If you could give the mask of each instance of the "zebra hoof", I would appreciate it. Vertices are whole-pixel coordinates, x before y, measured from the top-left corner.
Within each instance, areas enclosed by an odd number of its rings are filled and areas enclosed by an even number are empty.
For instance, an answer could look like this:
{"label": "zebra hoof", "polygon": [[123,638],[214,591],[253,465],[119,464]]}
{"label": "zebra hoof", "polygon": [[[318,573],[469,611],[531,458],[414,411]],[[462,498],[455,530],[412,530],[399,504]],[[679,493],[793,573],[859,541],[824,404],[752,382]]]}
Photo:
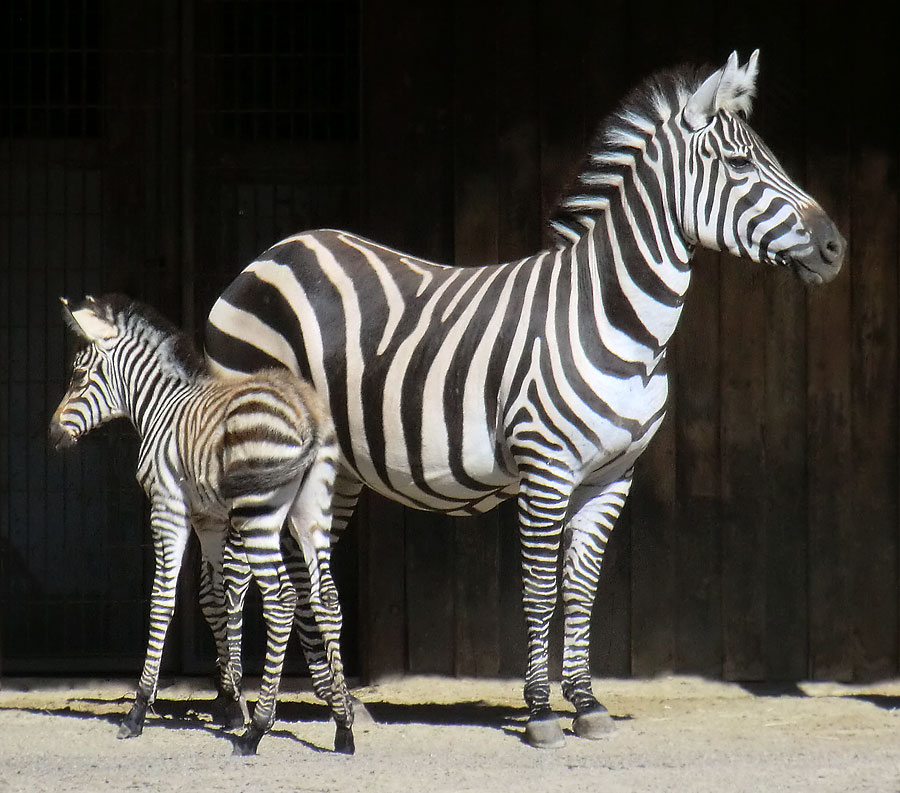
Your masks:
{"label": "zebra hoof", "polygon": [[233,738],[233,747],[232,756],[252,756],[257,754],[257,749],[262,736],[264,732],[251,724],[242,734]]}
{"label": "zebra hoof", "polygon": [[336,729],[334,743],[334,752],[349,755],[355,754],[355,744],[352,729],[348,727],[337,726]]}
{"label": "zebra hoof", "polygon": [[354,721],[354,725],[364,729],[368,728],[374,725],[375,721],[365,704],[356,698],[351,696],[351,702],[353,710]]}
{"label": "zebra hoof", "polygon": [[565,744],[565,738],[557,716],[552,715],[545,717],[533,717],[528,721],[525,731],[525,740],[531,746],[537,748],[559,748]]}
{"label": "zebra hoof", "polygon": [[573,731],[579,737],[591,740],[598,740],[605,737],[615,730],[615,723],[606,709],[601,706],[600,707],[577,715],[573,722]]}

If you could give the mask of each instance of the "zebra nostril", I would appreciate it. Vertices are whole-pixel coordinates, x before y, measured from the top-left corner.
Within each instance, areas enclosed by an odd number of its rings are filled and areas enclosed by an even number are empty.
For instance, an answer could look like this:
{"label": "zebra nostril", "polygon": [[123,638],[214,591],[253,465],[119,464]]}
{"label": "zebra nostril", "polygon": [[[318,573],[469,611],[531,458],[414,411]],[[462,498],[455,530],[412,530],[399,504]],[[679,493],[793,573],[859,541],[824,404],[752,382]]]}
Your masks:
{"label": "zebra nostril", "polygon": [[844,243],[840,237],[834,237],[829,239],[821,246],[820,251],[823,260],[828,263],[832,263],[841,259],[843,255]]}

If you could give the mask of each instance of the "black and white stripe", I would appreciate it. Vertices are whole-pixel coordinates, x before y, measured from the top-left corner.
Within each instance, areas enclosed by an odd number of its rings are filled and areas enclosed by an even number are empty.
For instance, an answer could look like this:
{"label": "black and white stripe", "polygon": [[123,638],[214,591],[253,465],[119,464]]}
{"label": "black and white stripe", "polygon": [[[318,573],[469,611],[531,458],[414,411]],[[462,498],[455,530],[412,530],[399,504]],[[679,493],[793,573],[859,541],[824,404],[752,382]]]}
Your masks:
{"label": "black and white stripe", "polygon": [[831,280],[840,268],[845,242],[817,203],[792,182],[746,122],[757,72],[755,53],[743,68],[733,54],[723,68],[703,78],[687,70],[657,74],[638,87],[602,127],[575,190],[552,220],[559,246],[519,261],[477,268],[441,266],[341,231],[311,231],[282,240],[246,268],[215,303],[207,325],[206,350],[213,369],[224,377],[279,363],[308,378],[329,402],[343,459],[336,481],[335,531],[344,527],[363,484],[407,506],[459,515],[481,514],[506,498],[517,496],[523,561],[523,594],[529,641],[525,694],[531,713],[527,736],[534,745],[558,745],[563,736],[549,706],[547,635],[557,596],[556,572],[561,543],[564,547],[563,599],[566,613],[563,692],[577,709],[576,732],[591,738],[611,725],[591,691],[588,658],[590,616],[606,540],[628,495],[634,463],[663,421],[667,401],[666,347],[678,323],[690,279],[690,259],[696,246],[725,250],[750,259],[789,267],[809,284]]}
{"label": "black and white stripe", "polygon": [[[344,679],[338,644],[341,619],[329,568],[332,486],[339,459],[333,427],[319,398],[308,384],[282,368],[260,372],[228,383],[211,377],[185,337],[148,308],[117,296],[89,299],[71,309],[64,300],[64,317],[82,343],[74,358],[69,388],[52,419],[50,437],[58,448],[70,446],[94,428],[118,416],[130,419],[141,437],[137,476],[151,503],[151,525],[156,555],[147,654],[134,705],[120,728],[120,738],[141,734],[147,707],[154,701],[167,630],[174,612],[176,583],[191,526],[201,542],[201,607],[215,637],[219,659],[220,693],[235,709],[240,698],[242,608],[251,578],[261,590],[268,640],[260,695],[247,731],[235,741],[236,753],[254,753],[261,737],[272,725],[286,646],[295,617],[321,630],[324,653],[314,659],[320,694],[330,702],[338,727],[336,746],[343,751],[352,751],[352,711]],[[293,551],[293,580],[281,553],[281,529],[287,520]]]}

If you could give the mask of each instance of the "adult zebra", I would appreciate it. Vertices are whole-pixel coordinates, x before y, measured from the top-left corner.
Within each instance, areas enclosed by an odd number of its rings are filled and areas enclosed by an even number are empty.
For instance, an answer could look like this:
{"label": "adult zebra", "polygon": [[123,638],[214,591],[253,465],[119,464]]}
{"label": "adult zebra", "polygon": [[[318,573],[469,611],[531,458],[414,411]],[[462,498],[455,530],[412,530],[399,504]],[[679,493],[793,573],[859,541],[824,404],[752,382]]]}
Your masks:
{"label": "adult zebra", "polygon": [[282,240],[249,265],[218,299],[209,316],[205,345],[213,370],[225,376],[279,363],[308,377],[328,398],[344,459],[336,482],[335,529],[345,526],[363,484],[408,506],[458,515],[480,514],[510,496],[518,499],[528,657],[524,694],[531,714],[525,736],[534,746],[554,746],[564,738],[549,705],[548,627],[557,597],[557,560],[564,537],[563,601],[566,618],[562,692],[576,708],[575,733],[595,738],[611,727],[610,717],[592,694],[588,655],[590,618],[606,541],[630,489],[634,463],[663,421],[667,396],[666,347],[676,327],[690,280],[690,258],[697,245],[788,268],[810,285],[830,281],[840,269],[846,243],[819,205],[792,181],[746,121],[755,88],[758,51],[741,67],[735,52],[721,69],[706,75],[687,69],[658,73],[639,85],[601,128],[574,195],[565,200],[553,221],[559,246],[516,262],[475,268],[437,265],[340,231],[316,230]]}
{"label": "adult zebra", "polygon": [[[266,659],[259,697],[248,729],[234,740],[236,754],[251,754],[272,724],[285,651],[301,587],[322,630],[330,688],[325,693],[336,721],[335,749],[353,753],[352,713],[338,646],[340,612],[330,570],[332,484],[339,458],[333,428],[320,398],[309,384],[280,368],[226,383],[211,377],[189,339],[149,308],[116,295],[98,299],[89,298],[72,308],[63,300],[64,320],[82,342],[73,359],[70,384],[50,423],[50,438],[56,448],[69,448],[95,427],[121,416],[130,419],[141,437],[137,478],[151,502],[151,522],[156,558],[147,653],[134,704],[120,726],[119,738],[141,735],[146,710],[155,697],[166,633],[174,611],[177,578],[191,527],[197,532],[202,552],[201,607],[215,637],[219,659],[220,691],[235,703],[240,699],[242,603],[252,576],[260,588],[267,631]],[[289,573],[281,554],[281,528],[287,519],[305,574]]]}

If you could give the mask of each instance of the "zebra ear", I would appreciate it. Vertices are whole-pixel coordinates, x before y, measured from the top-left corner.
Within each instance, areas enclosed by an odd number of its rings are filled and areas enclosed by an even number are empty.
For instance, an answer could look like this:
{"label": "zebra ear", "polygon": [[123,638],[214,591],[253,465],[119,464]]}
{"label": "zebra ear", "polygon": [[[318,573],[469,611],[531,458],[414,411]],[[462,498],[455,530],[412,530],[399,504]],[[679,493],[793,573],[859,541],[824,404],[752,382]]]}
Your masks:
{"label": "zebra ear", "polygon": [[63,309],[63,318],[70,329],[82,338],[93,343],[107,341],[118,336],[118,327],[100,314],[100,307],[94,300],[72,311],[66,298],[61,298]]}
{"label": "zebra ear", "polygon": [[759,50],[755,50],[745,66],[741,68],[736,51],[732,52],[724,66],[709,76],[687,101],[683,113],[684,120],[688,127],[695,131],[705,127],[720,110],[749,115],[755,90],[755,83],[758,70],[758,60]]}

